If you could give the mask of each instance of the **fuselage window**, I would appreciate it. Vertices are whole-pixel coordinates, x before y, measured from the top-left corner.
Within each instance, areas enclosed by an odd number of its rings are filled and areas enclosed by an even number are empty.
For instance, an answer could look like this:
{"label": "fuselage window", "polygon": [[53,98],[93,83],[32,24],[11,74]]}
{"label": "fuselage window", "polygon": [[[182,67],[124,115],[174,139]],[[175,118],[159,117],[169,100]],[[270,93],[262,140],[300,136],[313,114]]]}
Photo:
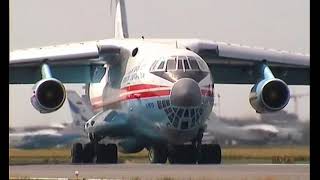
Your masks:
{"label": "fuselage window", "polygon": [[165,61],[162,61],[158,67],[157,69],[159,70],[164,68]]}
{"label": "fuselage window", "polygon": [[176,69],[176,59],[169,59],[167,62],[167,71],[177,70]]}
{"label": "fuselage window", "polygon": [[206,63],[202,60],[199,58],[195,58],[198,60],[200,67],[202,71],[208,71],[207,66],[206,68]]}
{"label": "fuselage window", "polygon": [[189,61],[192,69],[195,70],[199,70],[199,66],[195,58],[193,57],[189,57]]}
{"label": "fuselage window", "polygon": [[183,61],[185,70],[189,70],[190,68],[188,61],[186,59]]}
{"label": "fuselage window", "polygon": [[180,58],[178,61],[178,68],[179,70],[183,70],[182,60]]}

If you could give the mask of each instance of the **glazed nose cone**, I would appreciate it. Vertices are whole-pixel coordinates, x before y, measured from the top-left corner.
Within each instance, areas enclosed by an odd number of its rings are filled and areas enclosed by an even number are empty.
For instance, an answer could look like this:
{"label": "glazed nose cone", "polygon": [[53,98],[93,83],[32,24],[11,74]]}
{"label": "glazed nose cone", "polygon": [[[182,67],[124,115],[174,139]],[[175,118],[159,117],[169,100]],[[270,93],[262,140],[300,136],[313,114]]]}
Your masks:
{"label": "glazed nose cone", "polygon": [[172,104],[176,106],[196,106],[200,105],[201,101],[201,92],[197,82],[192,79],[188,78],[184,78],[180,79],[173,85],[170,97],[171,103]]}

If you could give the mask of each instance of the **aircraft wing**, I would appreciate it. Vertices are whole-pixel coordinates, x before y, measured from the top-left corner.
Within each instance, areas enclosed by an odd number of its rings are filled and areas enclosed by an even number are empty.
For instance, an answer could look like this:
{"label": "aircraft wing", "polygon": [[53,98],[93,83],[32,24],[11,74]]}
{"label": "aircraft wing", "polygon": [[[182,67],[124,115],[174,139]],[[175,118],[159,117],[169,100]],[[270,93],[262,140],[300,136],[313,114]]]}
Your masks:
{"label": "aircraft wing", "polygon": [[181,46],[193,51],[202,57],[207,63],[213,75],[216,84],[254,84],[259,78],[259,73],[256,65],[265,60],[276,78],[282,79],[289,85],[310,85],[310,56],[308,55],[290,53],[285,51],[271,50],[273,49],[256,48],[240,45],[202,40],[197,40],[188,39],[184,40],[177,40],[177,43]]}
{"label": "aircraft wing", "polygon": [[31,84],[35,83],[41,79],[41,65],[44,63],[49,64],[52,75],[64,83],[80,83],[99,82],[104,73],[103,65],[114,58],[115,56],[120,55],[121,47],[109,41],[101,40],[103,41],[98,41],[73,44],[67,44],[63,45],[29,49],[10,52],[9,77],[9,84]]}

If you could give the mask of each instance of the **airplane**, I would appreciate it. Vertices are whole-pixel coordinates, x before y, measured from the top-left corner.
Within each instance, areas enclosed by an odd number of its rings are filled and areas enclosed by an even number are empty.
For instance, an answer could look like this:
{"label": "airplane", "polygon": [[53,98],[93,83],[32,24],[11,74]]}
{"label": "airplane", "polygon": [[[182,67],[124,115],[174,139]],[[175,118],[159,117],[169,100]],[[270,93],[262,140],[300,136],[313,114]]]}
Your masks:
{"label": "airplane", "polygon": [[87,135],[83,130],[84,124],[84,118],[90,116],[91,111],[87,111],[83,110],[81,104],[78,104],[84,102],[79,97],[74,95],[75,91],[66,90],[67,98],[69,105],[73,121],[69,123],[64,123],[50,124],[47,126],[39,126],[17,127],[9,127],[9,147],[13,148],[32,149],[44,148],[63,147],[69,146],[71,144],[76,141],[79,141],[84,143],[88,142]]}
{"label": "airplane", "polygon": [[216,140],[217,139],[231,139],[239,141],[246,143],[258,144],[262,143],[266,143],[276,138],[279,131],[276,127],[268,124],[256,124],[241,126],[232,126],[225,124],[221,124],[208,131],[208,135],[214,136]]}
{"label": "airplane", "polygon": [[[84,143],[88,141],[85,134],[81,130],[88,119],[94,115],[92,108],[85,94],[81,98],[76,91],[70,90],[66,90],[67,98],[73,121],[70,123],[54,124],[47,126],[34,126],[19,128],[9,128],[9,146],[15,148],[31,149],[59,147],[68,147],[72,142],[79,141]],[[217,117],[216,116],[209,118],[211,120],[207,123],[208,127],[204,133],[203,141],[215,140],[219,142],[224,139],[231,139],[241,143],[242,144],[261,144],[292,141],[295,142],[299,142],[302,137],[301,128],[297,127],[283,127],[270,124],[256,123],[246,123],[243,125],[233,125],[222,121]],[[213,111],[211,115],[215,114]]]}
{"label": "airplane", "polygon": [[64,147],[69,144],[79,139],[83,136],[84,139],[86,137],[81,134],[83,133],[77,131],[71,130],[67,128],[62,130],[57,130],[53,129],[50,127],[39,127],[39,129],[37,130],[31,130],[31,131],[27,129],[19,130],[13,129],[17,132],[9,132],[9,147],[11,148],[32,149],[45,148],[60,147]]}
{"label": "airplane", "polygon": [[[58,110],[64,103],[67,95],[63,83],[78,83],[85,84],[85,93],[95,114],[86,120],[84,129],[90,141],[84,144],[77,142],[72,145],[71,152],[71,163],[118,163],[118,150],[124,153],[135,153],[147,148],[149,162],[162,164],[168,161],[173,164],[180,163],[221,164],[221,148],[219,144],[208,144],[202,143],[203,134],[207,127],[207,121],[214,104],[214,84],[253,84],[249,97],[250,103],[257,113],[274,112],[281,110],[287,105],[290,98],[289,85],[309,85],[309,77],[310,59],[309,55],[273,50],[199,39],[165,39],[129,38],[125,0],[116,0],[114,38],[95,41],[76,43],[14,51],[10,52],[9,79],[9,84],[34,84],[31,100],[33,107],[41,113],[49,113]],[[113,141],[105,141],[106,137]]]}
{"label": "airplane", "polygon": [[224,142],[228,142],[225,140],[233,140],[237,142],[237,144],[244,144],[261,145],[281,143],[291,143],[293,142],[298,143],[302,141],[302,137],[303,135],[301,127],[297,126],[287,125],[287,127],[283,127],[279,125],[275,125],[262,123],[254,123],[256,122],[247,123],[244,125],[234,125],[224,122],[218,118],[210,118],[207,124],[208,126],[206,132],[204,133],[204,137],[207,141]]}
{"label": "airplane", "polygon": [[87,102],[87,98],[85,95],[81,97],[78,95],[76,91],[70,90],[66,90],[67,98],[68,103],[71,114],[73,121],[69,122],[62,123],[50,124],[47,126],[39,126],[17,127],[9,127],[9,147],[13,148],[32,149],[46,148],[59,147],[64,147],[68,146],[74,142],[79,141],[85,143],[89,141],[87,134],[83,131],[84,127],[86,121],[91,118],[95,114],[92,110],[91,105]]}
{"label": "airplane", "polygon": [[213,141],[222,142],[226,144],[230,144],[230,140],[234,140],[237,144],[250,144],[254,145],[261,144],[259,145],[274,144],[302,144],[306,143],[306,139],[304,137],[306,133],[306,124],[295,118],[298,117],[294,114],[288,113],[283,110],[276,112],[273,117],[269,112],[261,121],[257,121],[254,119],[231,119],[218,117],[215,112],[212,112],[207,123],[208,127],[204,135],[207,141]]}

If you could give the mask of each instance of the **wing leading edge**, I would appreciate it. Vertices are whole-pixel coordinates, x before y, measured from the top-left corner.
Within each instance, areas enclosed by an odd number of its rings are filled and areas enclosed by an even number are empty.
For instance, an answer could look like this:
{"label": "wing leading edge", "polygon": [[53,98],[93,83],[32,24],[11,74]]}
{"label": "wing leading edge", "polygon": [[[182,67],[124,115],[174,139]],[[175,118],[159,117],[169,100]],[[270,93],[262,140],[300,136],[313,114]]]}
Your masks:
{"label": "wing leading edge", "polygon": [[265,61],[270,68],[274,75],[276,77],[285,81],[289,85],[310,85],[310,57],[307,55],[290,53],[285,51],[269,50],[261,48],[252,48],[252,47],[216,42],[200,40],[178,40],[180,47],[183,47],[195,52],[206,61],[213,75],[215,83],[222,84],[253,84],[257,82],[259,74],[257,66],[261,62]]}
{"label": "wing leading edge", "polygon": [[[289,85],[310,85],[310,56],[299,54],[294,54],[282,51],[269,50],[244,46],[208,41],[190,39],[168,40],[162,40],[150,40],[150,42],[169,43],[176,43],[179,48],[185,48],[194,52],[201,56],[207,63],[213,75],[215,83],[222,84],[255,84],[259,78],[259,70],[256,66],[263,61],[266,61],[268,65],[275,77],[283,80]],[[103,65],[112,61],[118,57],[125,51],[131,49],[119,41],[105,40],[93,42],[42,48],[19,51],[15,51],[10,54],[9,76],[10,84],[19,84],[34,83],[41,79],[40,66],[44,62],[50,65],[53,77],[54,77],[65,83],[81,83],[98,82],[103,75],[104,71]]]}
{"label": "wing leading edge", "polygon": [[105,70],[104,70],[103,66],[113,60],[120,55],[121,47],[114,44],[114,43],[106,41],[98,41],[94,42],[90,42],[75,44],[55,46],[14,51],[10,53],[9,78],[9,84],[31,84],[35,83],[41,79],[41,66],[44,62],[49,65],[52,73],[52,76],[64,83],[82,83],[99,82],[102,77]]}

